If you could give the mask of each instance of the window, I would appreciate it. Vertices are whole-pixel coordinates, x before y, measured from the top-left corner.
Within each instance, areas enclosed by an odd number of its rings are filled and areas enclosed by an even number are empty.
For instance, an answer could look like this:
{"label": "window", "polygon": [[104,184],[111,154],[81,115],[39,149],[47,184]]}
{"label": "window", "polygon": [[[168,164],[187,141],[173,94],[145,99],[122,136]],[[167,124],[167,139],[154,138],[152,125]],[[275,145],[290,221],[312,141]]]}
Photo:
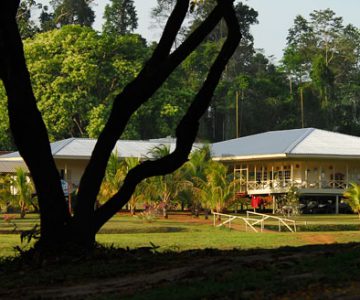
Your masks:
{"label": "window", "polygon": [[285,170],[287,171],[284,171],[285,180],[290,180],[291,178],[291,171],[289,170]]}

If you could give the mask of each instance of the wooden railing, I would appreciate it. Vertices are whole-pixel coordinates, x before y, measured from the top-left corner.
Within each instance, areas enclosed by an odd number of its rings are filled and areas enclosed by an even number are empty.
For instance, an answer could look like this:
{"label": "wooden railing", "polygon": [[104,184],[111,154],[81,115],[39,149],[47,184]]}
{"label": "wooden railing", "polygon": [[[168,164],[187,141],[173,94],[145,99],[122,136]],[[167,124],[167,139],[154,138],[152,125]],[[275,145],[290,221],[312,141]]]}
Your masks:
{"label": "wooden railing", "polygon": [[[250,215],[255,215],[259,217],[261,217],[257,220],[261,220],[261,225],[263,228],[265,221],[265,220],[272,219],[278,221],[278,224],[279,232],[281,231],[281,227],[282,225],[288,229],[292,232],[296,232],[296,221],[294,220],[289,219],[281,217],[270,215],[260,213],[249,211],[246,212],[247,217],[248,219]],[[290,227],[292,226],[293,228]]]}
{"label": "wooden railing", "polygon": [[339,180],[317,181],[302,181],[280,180],[268,180],[266,181],[247,181],[246,185],[243,185],[243,188],[246,187],[247,191],[256,190],[280,190],[287,189],[291,187],[303,188],[310,189],[338,189],[343,190],[347,188],[348,186],[347,182],[343,180]]}
{"label": "wooden railing", "polygon": [[[261,223],[261,220],[254,218],[248,218],[226,214],[214,212],[212,212],[214,218],[213,221],[213,226],[216,227],[220,227],[226,225],[227,223],[230,229],[231,227],[231,222],[237,219],[238,219],[244,222],[245,223],[246,231],[249,226],[254,232],[258,232],[258,230],[253,226],[258,224]],[[220,219],[218,218],[220,217],[224,217],[229,218],[219,224],[216,224],[216,218]],[[261,226],[261,231],[263,230],[263,226]]]}
{"label": "wooden railing", "polygon": [[[287,228],[291,232],[296,232],[296,221],[285,218],[269,215],[248,211],[246,217],[238,216],[227,214],[212,212],[213,216],[213,227],[220,227],[228,224],[228,227],[231,228],[231,222],[237,219],[243,221],[245,225],[246,232],[249,226],[254,232],[258,232],[258,229],[254,225],[260,225],[260,232],[263,232],[264,228],[265,220],[273,219],[278,221],[279,231],[281,231],[281,227],[282,225]],[[216,218],[220,219],[218,217],[223,217],[228,218],[219,224],[216,224]],[[261,218],[253,218],[248,215],[252,215],[251,214],[255,215]],[[290,223],[293,227],[292,229],[288,223]]]}

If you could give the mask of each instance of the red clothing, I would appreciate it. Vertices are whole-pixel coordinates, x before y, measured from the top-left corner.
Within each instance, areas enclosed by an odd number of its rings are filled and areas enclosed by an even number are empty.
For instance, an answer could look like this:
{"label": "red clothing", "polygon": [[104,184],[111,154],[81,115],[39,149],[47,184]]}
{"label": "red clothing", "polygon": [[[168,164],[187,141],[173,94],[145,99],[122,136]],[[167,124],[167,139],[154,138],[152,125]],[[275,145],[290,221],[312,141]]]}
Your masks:
{"label": "red clothing", "polygon": [[254,208],[258,208],[261,203],[261,199],[260,197],[252,196],[251,201],[251,206]]}

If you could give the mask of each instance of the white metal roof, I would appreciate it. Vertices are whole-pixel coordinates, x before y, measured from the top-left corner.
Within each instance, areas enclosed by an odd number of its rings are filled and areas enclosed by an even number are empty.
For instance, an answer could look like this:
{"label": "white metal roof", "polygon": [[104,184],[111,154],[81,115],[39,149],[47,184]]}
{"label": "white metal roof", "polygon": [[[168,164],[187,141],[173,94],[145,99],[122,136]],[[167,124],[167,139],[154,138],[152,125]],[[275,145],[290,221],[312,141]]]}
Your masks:
{"label": "white metal roof", "polygon": [[360,158],[360,137],[353,136],[329,131],[312,128],[306,128],[302,129],[297,129],[276,131],[272,131],[248,136],[222,142],[212,144],[212,157],[218,160],[229,160],[245,158],[252,159],[270,157],[337,157],[341,158],[352,157]]}
{"label": "white metal roof", "polygon": [[28,172],[28,170],[27,166],[24,161],[20,160],[22,161],[0,161],[0,172],[3,173],[15,173],[16,171],[16,169],[21,168],[27,172]]}
{"label": "white metal roof", "polygon": [[[150,151],[155,147],[161,145],[165,145],[170,146],[171,152],[175,147],[175,143],[162,143],[146,141],[118,140],[116,144],[115,148],[117,152],[119,157],[123,158],[128,157],[136,157],[143,158],[150,157]],[[59,149],[55,152],[53,151],[54,158],[82,158],[86,159],[90,158],[92,152],[94,148],[96,143],[96,139],[83,139],[75,138],[70,142],[63,147]]]}
{"label": "white metal roof", "polygon": [[[353,136],[312,128],[306,128],[304,129],[297,129],[266,132],[217,143],[211,145],[213,159],[220,160],[253,159],[284,157],[319,157],[356,158],[360,159],[360,137]],[[72,138],[51,143],[52,153],[55,159],[89,159],[96,143],[96,139]],[[116,147],[119,157],[137,157],[142,158],[151,157],[150,150],[159,145],[169,145],[171,152],[175,146],[175,140],[169,139],[160,139],[145,141],[119,140],[116,144]],[[0,162],[18,161],[22,160],[18,152],[14,152],[0,156]],[[0,165],[0,173],[3,169],[14,169],[15,165],[11,165],[7,164]],[[200,148],[202,144],[196,144],[193,148]]]}
{"label": "white metal roof", "polygon": [[[89,159],[95,146],[97,139],[73,138],[58,141],[50,144],[53,157],[56,159]],[[120,158],[130,157],[147,158],[151,158],[151,154],[150,151],[154,148],[161,145],[169,146],[172,152],[175,148],[175,139],[169,140],[164,139],[154,140],[155,141],[121,140],[117,141],[115,148]],[[19,152],[14,152],[0,156],[0,161],[13,161],[21,159]],[[194,144],[194,149],[202,146],[199,144]]]}

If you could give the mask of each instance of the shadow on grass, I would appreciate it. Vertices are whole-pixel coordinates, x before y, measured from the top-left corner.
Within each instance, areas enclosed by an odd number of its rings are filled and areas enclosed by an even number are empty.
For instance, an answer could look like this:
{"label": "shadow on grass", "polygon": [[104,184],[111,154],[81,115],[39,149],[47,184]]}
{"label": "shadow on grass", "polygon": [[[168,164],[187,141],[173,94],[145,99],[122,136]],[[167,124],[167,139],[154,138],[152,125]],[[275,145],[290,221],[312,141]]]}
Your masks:
{"label": "shadow on grass", "polygon": [[57,258],[39,263],[34,260],[27,260],[22,257],[3,259],[0,263],[0,298],[29,298],[116,299],[171,299],[193,299],[277,299],[282,298],[307,299],[340,299],[359,292],[360,256],[360,244],[350,243],[348,244],[318,245],[298,247],[286,247],[269,250],[260,249],[246,250],[226,250],[209,249],[178,252],[158,252],[156,246],[138,248],[133,250],[110,247],[98,247],[94,252],[79,259],[68,257],[64,259]]}

